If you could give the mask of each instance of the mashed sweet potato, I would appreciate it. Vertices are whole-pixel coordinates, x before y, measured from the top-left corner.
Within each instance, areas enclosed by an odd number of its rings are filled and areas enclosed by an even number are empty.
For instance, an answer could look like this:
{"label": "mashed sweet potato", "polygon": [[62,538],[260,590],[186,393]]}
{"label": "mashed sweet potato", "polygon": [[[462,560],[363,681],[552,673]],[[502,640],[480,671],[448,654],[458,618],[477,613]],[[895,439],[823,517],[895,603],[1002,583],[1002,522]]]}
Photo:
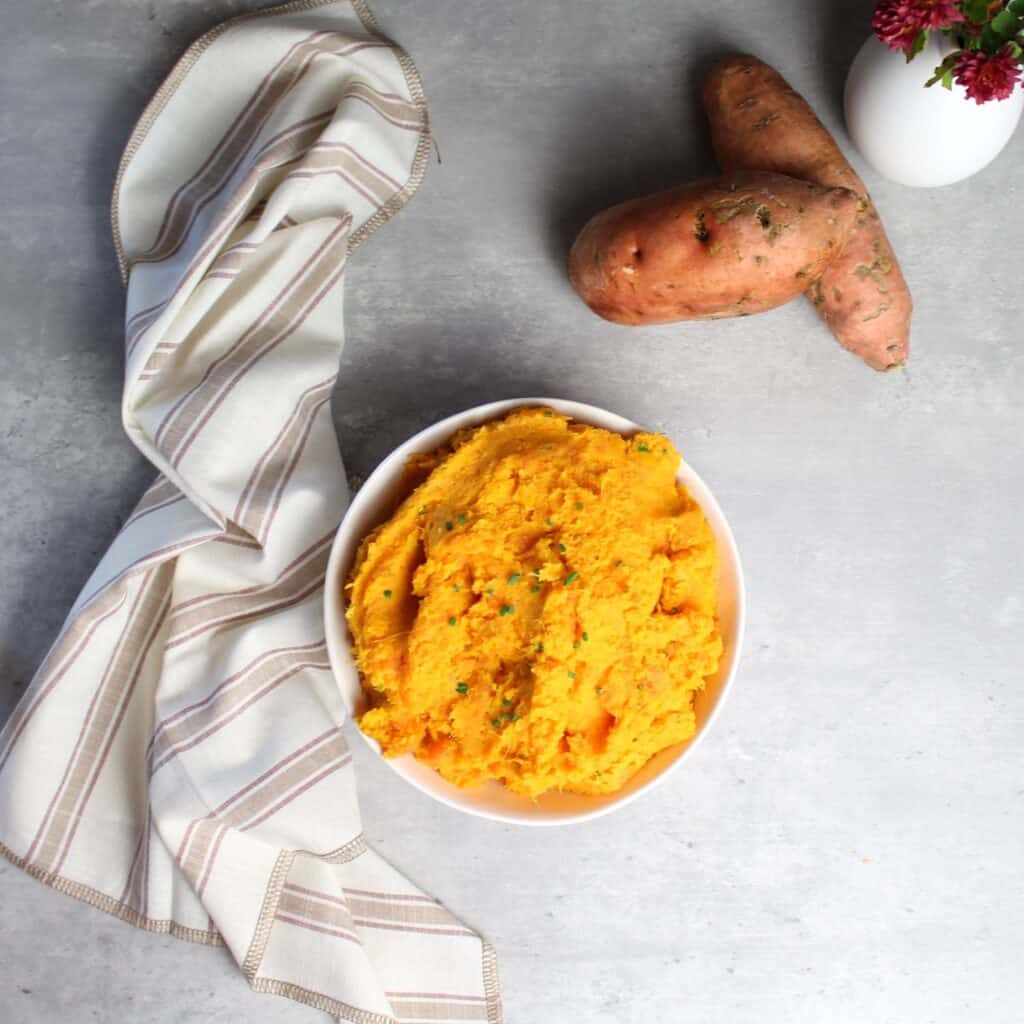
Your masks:
{"label": "mashed sweet potato", "polygon": [[680,455],[665,437],[644,432],[628,438],[569,420],[551,410],[525,408],[455,437],[445,449],[416,458],[409,469],[421,482],[388,521],[365,538],[346,588],[347,614],[358,666],[372,705],[360,718],[361,729],[380,742],[386,757],[412,753],[460,787],[497,779],[518,793],[535,796],[551,789],[597,794],[616,791],[659,750],[693,736],[693,696],[716,669],[723,649],[716,621],[716,554],[714,538],[700,508],[674,479]]}

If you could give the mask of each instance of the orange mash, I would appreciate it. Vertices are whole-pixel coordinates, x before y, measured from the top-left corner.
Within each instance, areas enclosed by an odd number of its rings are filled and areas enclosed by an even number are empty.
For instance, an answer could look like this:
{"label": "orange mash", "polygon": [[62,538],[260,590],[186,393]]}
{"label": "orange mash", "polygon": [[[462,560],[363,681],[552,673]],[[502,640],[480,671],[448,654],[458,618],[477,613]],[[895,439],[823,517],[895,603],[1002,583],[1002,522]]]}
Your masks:
{"label": "orange mash", "polygon": [[554,789],[590,794],[615,792],[657,752],[694,735],[694,695],[717,668],[723,648],[716,620],[716,548],[705,515],[675,478],[680,456],[669,440],[642,432],[630,438],[573,421],[548,409],[524,408],[478,428],[461,432],[444,449],[415,458],[410,468],[421,481],[390,519],[364,539],[346,588],[347,614],[358,668],[372,705],[359,720],[363,732],[379,741],[387,758],[411,752],[459,787],[494,779],[529,797]]}

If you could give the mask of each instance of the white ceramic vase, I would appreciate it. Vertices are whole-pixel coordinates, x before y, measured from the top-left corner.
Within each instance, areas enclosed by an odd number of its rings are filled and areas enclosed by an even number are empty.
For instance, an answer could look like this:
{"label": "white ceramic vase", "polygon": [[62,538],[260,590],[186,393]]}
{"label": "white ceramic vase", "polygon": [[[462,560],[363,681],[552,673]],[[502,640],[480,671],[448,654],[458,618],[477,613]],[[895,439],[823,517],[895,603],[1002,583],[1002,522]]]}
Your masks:
{"label": "white ceramic vase", "polygon": [[945,186],[973,175],[993,161],[1010,139],[1024,110],[1024,90],[1020,82],[1009,99],[978,104],[968,99],[962,85],[949,90],[938,84],[926,89],[924,84],[949,51],[934,35],[925,50],[908,63],[901,53],[892,51],[874,37],[868,38],[850,67],[845,89],[845,116],[849,134],[865,159],[883,176],[904,185],[923,187]]}

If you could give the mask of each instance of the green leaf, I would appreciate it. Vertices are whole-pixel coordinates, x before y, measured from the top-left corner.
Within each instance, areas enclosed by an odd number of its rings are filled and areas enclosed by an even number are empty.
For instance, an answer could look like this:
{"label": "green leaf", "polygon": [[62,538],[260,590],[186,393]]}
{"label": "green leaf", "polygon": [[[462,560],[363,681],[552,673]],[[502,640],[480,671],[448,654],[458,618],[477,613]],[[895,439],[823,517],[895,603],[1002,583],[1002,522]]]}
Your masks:
{"label": "green leaf", "polygon": [[1011,15],[1009,20],[1001,23],[1006,34],[996,29],[996,23],[1006,12],[1004,11],[992,22],[984,26],[981,32],[979,43],[979,48],[987,54],[994,55],[1001,52],[1008,39],[1013,38],[1022,28],[1021,20]]}
{"label": "green leaf", "polygon": [[1024,0],[1010,0],[1006,8],[1013,14],[1019,17],[1024,17]]}
{"label": "green leaf", "polygon": [[941,81],[942,86],[947,90],[952,90],[953,84],[953,72],[951,68],[946,70],[942,76]]}
{"label": "green leaf", "polygon": [[965,0],[962,6],[964,13],[969,20],[976,24],[982,24],[986,21],[988,14],[988,0]]}
{"label": "green leaf", "polygon": [[941,81],[945,86],[945,80],[948,75],[951,81],[953,67],[958,53],[953,53],[946,58],[942,63],[935,68],[933,76],[925,83],[926,87],[930,87]]}
{"label": "green leaf", "polygon": [[1004,41],[1015,37],[1020,30],[1021,26],[1021,21],[1015,14],[1008,10],[1003,10],[995,16],[991,23],[991,30],[999,38]]}
{"label": "green leaf", "polygon": [[924,49],[927,43],[930,33],[926,30],[921,30],[916,36],[912,45],[906,54],[906,60],[908,63]]}
{"label": "green leaf", "polygon": [[1024,49],[1016,42],[1011,40],[1007,45],[1009,51],[1013,57],[1019,61],[1024,53]]}

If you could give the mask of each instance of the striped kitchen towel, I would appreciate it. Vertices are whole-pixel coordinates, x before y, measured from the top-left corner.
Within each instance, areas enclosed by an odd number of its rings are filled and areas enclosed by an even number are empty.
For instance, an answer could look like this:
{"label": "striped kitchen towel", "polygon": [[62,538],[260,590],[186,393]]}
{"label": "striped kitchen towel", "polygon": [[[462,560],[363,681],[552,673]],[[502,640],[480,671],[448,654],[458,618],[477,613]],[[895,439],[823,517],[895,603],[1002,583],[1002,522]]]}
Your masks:
{"label": "striped kitchen towel", "polygon": [[302,0],[222,24],[189,48],[142,115],[120,164],[113,202],[114,238],[127,289],[124,429],[159,472],[79,597],[46,660],[0,734],[0,852],[39,880],[145,929],[228,947],[254,990],[284,995],[359,1024],[502,1020],[493,953],[480,938],[366,847],[362,833],[350,756],[340,729],[345,713],[328,664],[322,624],[322,585],[328,549],[348,497],[329,405],[342,343],[342,277],[349,255],[409,199],[422,179],[430,145],[427,111],[417,72],[406,54],[382,35],[361,0]]}

